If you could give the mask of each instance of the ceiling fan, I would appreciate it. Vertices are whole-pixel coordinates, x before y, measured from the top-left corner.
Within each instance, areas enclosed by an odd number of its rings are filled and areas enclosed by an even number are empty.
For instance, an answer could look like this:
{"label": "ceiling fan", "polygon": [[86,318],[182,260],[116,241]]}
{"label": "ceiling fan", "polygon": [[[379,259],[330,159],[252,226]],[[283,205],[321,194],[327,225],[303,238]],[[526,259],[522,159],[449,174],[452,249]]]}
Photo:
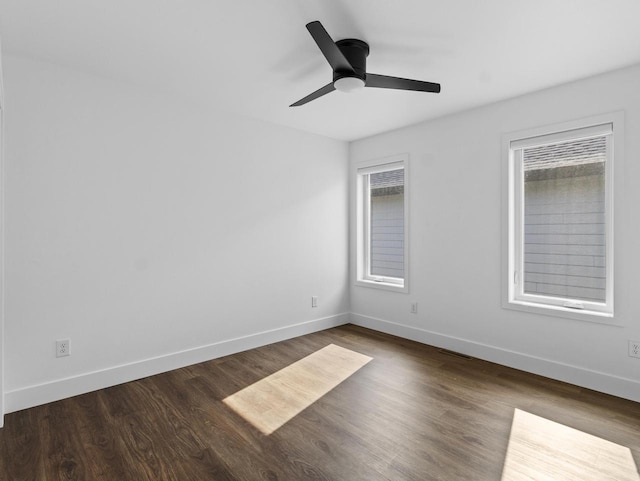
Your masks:
{"label": "ceiling fan", "polygon": [[300,106],[336,90],[347,92],[352,92],[365,87],[395,89],[439,93],[441,89],[440,84],[417,80],[374,74],[366,72],[366,58],[370,51],[368,43],[358,39],[345,39],[334,42],[325,29],[319,21],[312,21],[305,26],[333,69],[333,81],[294,103],[290,107]]}

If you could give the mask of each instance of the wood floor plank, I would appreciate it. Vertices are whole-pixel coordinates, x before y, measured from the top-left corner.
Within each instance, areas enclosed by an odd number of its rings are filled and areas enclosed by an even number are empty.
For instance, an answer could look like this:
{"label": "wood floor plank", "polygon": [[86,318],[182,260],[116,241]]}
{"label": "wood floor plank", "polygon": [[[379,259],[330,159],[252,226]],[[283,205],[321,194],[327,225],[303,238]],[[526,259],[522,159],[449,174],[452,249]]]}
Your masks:
{"label": "wood floor plank", "polygon": [[73,398],[68,401],[77,406],[74,411],[79,428],[80,440],[85,449],[87,458],[91,460],[92,479],[103,481],[114,479],[128,480],[135,471],[129,468],[125,463],[119,448],[119,433],[115,430],[103,403],[102,398],[104,394],[101,390]]}
{"label": "wood floor plank", "polygon": [[31,409],[11,414],[11,422],[5,422],[5,427],[0,430],[0,471],[1,479],[11,480],[15,479],[27,481],[37,481],[46,479],[41,432],[43,425],[46,421],[44,417],[44,409]]}
{"label": "wood floor plank", "polygon": [[[586,479],[595,472],[604,478],[640,481],[640,404],[472,358],[457,356],[439,349],[351,325],[346,325],[255,349],[137,381],[7,415],[0,436],[0,479],[14,481],[68,480],[109,481],[221,480],[226,481],[303,481],[307,480],[392,481],[459,480],[498,481],[502,479],[541,479],[565,468],[565,479]],[[371,361],[309,404],[268,436],[223,403],[224,399],[332,344],[371,357]],[[323,374],[310,369],[300,381],[282,383],[280,396],[283,403],[312,390]],[[544,431],[544,426],[566,427],[577,447],[573,451]],[[511,430],[520,410],[543,421],[539,424],[528,422],[514,435]],[[269,402],[259,394],[256,403]],[[603,439],[605,444],[583,440]],[[541,446],[529,449],[534,441]]]}
{"label": "wood floor plank", "polygon": [[231,472],[227,463],[211,448],[209,439],[203,437],[200,431],[193,428],[192,417],[199,412],[193,404],[191,393],[187,390],[179,371],[175,371],[163,376],[158,376],[145,380],[149,387],[148,395],[155,399],[155,408],[152,404],[150,407],[159,413],[164,413],[156,421],[162,429],[163,435],[172,442],[168,443],[175,458],[187,474],[191,472],[196,472],[203,476],[212,476],[215,480],[226,481],[232,481],[237,479]]}
{"label": "wood floor plank", "polygon": [[[222,403],[221,395],[216,388],[220,382],[226,380],[225,371],[213,369],[214,375],[196,377],[188,380],[187,384],[189,391],[192,395],[200,421],[195,428],[199,432],[201,437],[207,441],[220,458],[227,460],[235,466],[233,473],[237,479],[295,479],[287,477],[288,466],[284,463],[278,453],[278,446],[273,443]],[[265,441],[267,445],[265,450]]]}
{"label": "wood floor plank", "polygon": [[45,457],[45,465],[49,474],[48,478],[57,481],[78,481],[91,478],[91,470],[88,465],[90,461],[84,446],[80,441],[80,426],[76,417],[71,400],[65,400],[45,405],[46,421],[40,433],[43,444],[43,450]]}

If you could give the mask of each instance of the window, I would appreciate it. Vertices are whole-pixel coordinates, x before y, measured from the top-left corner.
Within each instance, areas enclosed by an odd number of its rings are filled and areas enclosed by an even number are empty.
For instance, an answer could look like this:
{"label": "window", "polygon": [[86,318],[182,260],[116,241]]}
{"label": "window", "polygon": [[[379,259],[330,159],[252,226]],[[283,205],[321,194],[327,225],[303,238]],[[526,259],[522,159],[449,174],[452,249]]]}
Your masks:
{"label": "window", "polygon": [[359,164],[356,170],[357,194],[357,284],[394,290],[407,291],[408,258],[407,257],[407,160],[406,155],[393,157]]}
{"label": "window", "polygon": [[530,136],[511,136],[507,139],[509,184],[508,191],[508,237],[509,241],[507,294],[509,307],[526,306],[551,310],[557,313],[581,313],[579,317],[587,315],[613,317],[613,144],[614,122],[607,122]]}

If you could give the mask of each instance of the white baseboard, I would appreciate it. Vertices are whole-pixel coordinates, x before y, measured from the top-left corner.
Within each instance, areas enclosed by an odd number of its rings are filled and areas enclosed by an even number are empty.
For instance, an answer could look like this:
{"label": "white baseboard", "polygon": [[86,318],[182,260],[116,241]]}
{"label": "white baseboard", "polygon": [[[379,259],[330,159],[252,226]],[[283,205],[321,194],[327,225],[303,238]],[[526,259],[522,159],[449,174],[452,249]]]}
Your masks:
{"label": "white baseboard", "polygon": [[349,323],[426,344],[466,354],[474,357],[631,400],[640,402],[640,382],[528,355],[488,345],[449,336],[406,325],[354,313],[343,313],[328,317],[300,323],[170,354],[62,379],[5,392],[5,413],[13,412],[161,373],[280,341]]}
{"label": "white baseboard", "polygon": [[640,382],[633,380],[533,356],[520,353],[493,346],[445,335],[414,327],[372,317],[351,313],[351,323],[360,326],[437,347],[465,354],[470,356],[550,378],[634,401],[640,402]]}
{"label": "white baseboard", "polygon": [[5,414],[85,393],[135,380],[232,354],[348,323],[350,318],[348,312],[328,317],[300,323],[241,337],[136,362],[66,378],[5,392]]}

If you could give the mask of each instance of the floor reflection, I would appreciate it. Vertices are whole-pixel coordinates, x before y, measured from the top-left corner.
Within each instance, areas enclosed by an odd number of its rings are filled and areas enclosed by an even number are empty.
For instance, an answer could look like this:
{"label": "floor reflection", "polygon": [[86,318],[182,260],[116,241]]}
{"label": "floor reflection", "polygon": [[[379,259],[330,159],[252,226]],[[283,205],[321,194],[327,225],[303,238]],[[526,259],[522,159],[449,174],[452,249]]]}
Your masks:
{"label": "floor reflection", "polygon": [[614,481],[640,481],[640,477],[630,449],[626,447],[529,413],[515,409],[507,453],[503,470],[502,481],[545,480]]}
{"label": "floor reflection", "polygon": [[266,435],[269,435],[306,408],[326,394],[369,362],[372,358],[338,346],[331,344],[224,399],[224,403]]}

